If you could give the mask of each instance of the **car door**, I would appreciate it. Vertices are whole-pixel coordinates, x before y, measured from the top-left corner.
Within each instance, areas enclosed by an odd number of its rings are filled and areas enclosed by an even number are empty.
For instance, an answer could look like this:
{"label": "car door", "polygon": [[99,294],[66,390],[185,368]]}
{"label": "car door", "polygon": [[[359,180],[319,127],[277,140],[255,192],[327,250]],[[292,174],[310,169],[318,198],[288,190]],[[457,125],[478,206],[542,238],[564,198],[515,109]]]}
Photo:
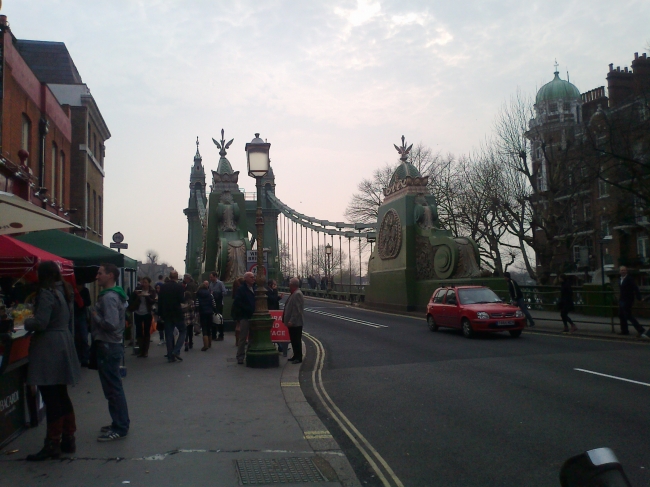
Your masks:
{"label": "car door", "polygon": [[430,306],[430,310],[431,314],[436,322],[439,326],[444,324],[444,318],[443,320],[444,312],[444,306],[443,302],[446,294],[446,289],[439,289],[436,293],[431,301]]}
{"label": "car door", "polygon": [[460,319],[460,309],[458,305],[458,298],[454,289],[448,289],[445,300],[445,310],[447,326],[458,328],[461,326]]}

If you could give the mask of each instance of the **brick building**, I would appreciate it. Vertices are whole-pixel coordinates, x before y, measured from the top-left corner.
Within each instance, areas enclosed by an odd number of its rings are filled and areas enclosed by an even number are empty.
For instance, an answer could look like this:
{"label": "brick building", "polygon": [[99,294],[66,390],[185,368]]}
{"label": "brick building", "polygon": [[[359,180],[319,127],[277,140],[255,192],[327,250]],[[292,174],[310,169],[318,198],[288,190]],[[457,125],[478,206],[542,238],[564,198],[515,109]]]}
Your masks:
{"label": "brick building", "polygon": [[74,210],[71,214],[71,221],[82,228],[75,233],[103,244],[104,171],[105,142],[110,138],[111,134],[95,100],[86,84],[84,84],[64,43],[26,40],[17,40],[17,48],[41,83],[46,85],[60,103],[70,114],[72,140],[70,158],[70,207]]}
{"label": "brick building", "polygon": [[630,68],[614,69],[611,64],[607,76],[607,89],[603,86],[581,94],[573,84],[560,78],[557,70],[553,80],[542,87],[537,94],[534,117],[526,134],[531,143],[531,162],[535,174],[534,237],[538,251],[538,271],[541,267],[552,276],[562,272],[575,275],[585,282],[601,282],[601,267],[607,275],[617,275],[619,265],[625,265],[638,275],[639,284],[650,284],[650,249],[648,243],[648,198],[650,182],[650,58],[636,54]]}
{"label": "brick building", "polygon": [[70,199],[70,160],[72,136],[72,128],[70,108],[61,106],[51,89],[39,80],[20,53],[16,46],[17,42],[8,25],[6,16],[0,16],[0,66],[1,72],[0,93],[0,190],[14,194],[64,218],[69,217]]}

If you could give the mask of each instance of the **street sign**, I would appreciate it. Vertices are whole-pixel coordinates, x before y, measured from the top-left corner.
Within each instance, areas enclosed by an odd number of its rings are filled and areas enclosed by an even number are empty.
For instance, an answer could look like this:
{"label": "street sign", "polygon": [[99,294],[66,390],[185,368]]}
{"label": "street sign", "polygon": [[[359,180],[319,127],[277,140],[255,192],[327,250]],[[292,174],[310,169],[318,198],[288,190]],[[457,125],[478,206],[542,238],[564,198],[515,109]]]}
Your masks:
{"label": "street sign", "polygon": [[128,244],[124,243],[110,243],[110,248],[119,249],[128,249]]}
{"label": "street sign", "polygon": [[281,342],[290,342],[289,332],[287,327],[282,320],[283,310],[272,310],[268,312],[274,318],[274,322],[271,331],[271,341],[276,343]]}
{"label": "street sign", "polygon": [[[247,253],[247,272],[251,272],[257,277],[257,250],[248,250]],[[268,259],[268,252],[264,250],[264,266],[265,276],[268,276],[268,267],[267,263]]]}
{"label": "street sign", "polygon": [[120,233],[122,232],[116,232],[112,237],[113,242],[117,244],[121,244],[124,240],[124,238],[123,234]]}

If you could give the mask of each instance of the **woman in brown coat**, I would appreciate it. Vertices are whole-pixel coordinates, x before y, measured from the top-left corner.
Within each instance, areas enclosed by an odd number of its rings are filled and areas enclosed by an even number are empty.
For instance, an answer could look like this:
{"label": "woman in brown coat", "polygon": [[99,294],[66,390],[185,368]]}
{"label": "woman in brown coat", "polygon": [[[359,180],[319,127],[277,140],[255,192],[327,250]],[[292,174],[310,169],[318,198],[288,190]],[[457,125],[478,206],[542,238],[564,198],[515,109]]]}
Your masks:
{"label": "woman in brown coat", "polygon": [[36,299],[35,315],[25,321],[25,329],[34,332],[30,342],[27,384],[38,386],[41,396],[46,407],[47,429],[44,447],[40,452],[27,456],[26,461],[39,461],[51,458],[58,458],[61,453],[74,453],[76,449],[74,434],[76,430],[76,426],[74,410],[68,394],[67,386],[77,383],[80,377],[80,366],[71,332],[73,319],[72,306],[72,293],[63,283],[58,265],[52,261],[44,261],[38,267],[39,288]]}

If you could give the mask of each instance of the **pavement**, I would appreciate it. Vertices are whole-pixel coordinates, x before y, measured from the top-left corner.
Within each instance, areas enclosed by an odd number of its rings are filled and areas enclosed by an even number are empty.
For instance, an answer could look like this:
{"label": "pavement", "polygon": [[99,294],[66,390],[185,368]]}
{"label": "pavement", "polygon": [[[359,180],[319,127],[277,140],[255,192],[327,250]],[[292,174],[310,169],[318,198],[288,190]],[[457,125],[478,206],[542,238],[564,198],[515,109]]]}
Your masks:
{"label": "pavement", "polygon": [[340,447],[306,401],[299,383],[299,366],[288,363],[286,358],[280,357],[280,367],[273,369],[253,369],[236,364],[234,334],[228,332],[224,342],[214,342],[211,349],[202,353],[195,337],[195,348],[182,355],[184,362],[168,364],[164,358],[165,346],[157,346],[157,333],[147,359],[135,358],[130,347],[126,349],[127,376],[124,383],[131,421],[130,432],[125,439],[107,443],[96,442],[100,427],[111,422],[96,371],[82,369],[82,382],[69,389],[77,420],[77,453],[60,459],[33,463],[24,461],[26,455],[41,450],[45,433],[45,425],[30,429],[0,451],[0,485],[41,486],[101,486],[134,485],[179,486],[300,485],[356,487],[361,485]]}

